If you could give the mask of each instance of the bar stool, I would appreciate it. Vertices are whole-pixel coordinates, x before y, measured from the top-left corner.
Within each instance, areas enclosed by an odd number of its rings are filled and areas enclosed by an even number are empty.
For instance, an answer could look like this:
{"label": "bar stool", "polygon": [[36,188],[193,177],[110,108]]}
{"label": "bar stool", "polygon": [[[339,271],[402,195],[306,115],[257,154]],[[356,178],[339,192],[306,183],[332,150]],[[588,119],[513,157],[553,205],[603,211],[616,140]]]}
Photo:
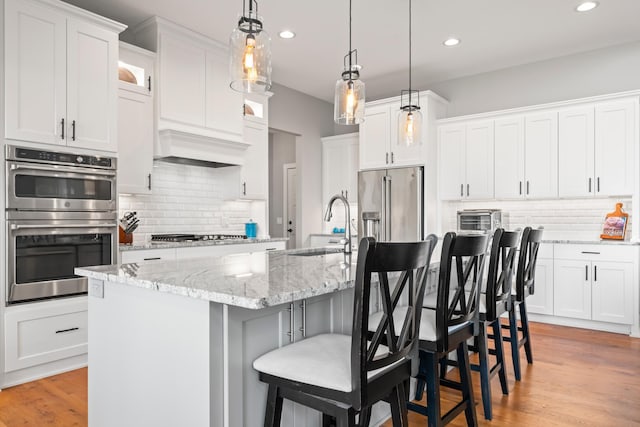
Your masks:
{"label": "bar stool", "polygon": [[[405,385],[411,376],[412,357],[417,357],[418,335],[422,312],[421,307],[432,249],[430,241],[409,243],[377,242],[372,238],[365,238],[360,241],[356,274],[352,335],[330,334],[317,335],[272,351],[255,360],[253,366],[259,373],[259,379],[269,385],[264,426],[280,426],[283,398],[291,400],[322,412],[324,425],[328,425],[329,416],[335,418],[337,427],[356,426],[356,416],[359,412],[361,419],[368,419],[371,405],[382,400],[391,403],[393,426],[407,426],[407,417]],[[372,277],[376,272],[379,279],[384,312],[372,338],[368,339],[368,328]],[[395,323],[393,312],[405,287],[409,296],[406,314],[401,322]],[[390,287],[388,275],[393,272],[400,272],[395,288]]]}
{"label": "bar stool", "polygon": [[[543,227],[534,230],[530,227],[526,227],[523,231],[519,252],[519,257],[516,278],[516,290],[515,295],[512,295],[512,303],[509,313],[509,325],[500,325],[505,329],[509,329],[509,336],[505,336],[503,339],[511,344],[511,350],[514,369],[514,376],[517,381],[521,381],[521,371],[519,355],[519,349],[524,346],[528,365],[533,363],[531,343],[526,305],[526,297],[534,293],[535,287],[535,271],[538,252],[542,237]],[[517,319],[518,311],[520,316],[520,327]]]}
{"label": "bar stool", "polygon": [[[477,423],[469,363],[467,341],[478,334],[480,291],[488,240],[488,235],[457,235],[450,231],[444,237],[441,256],[436,305],[436,310],[424,308],[420,327],[419,357],[418,387],[415,398],[420,401],[426,385],[427,394],[427,407],[415,402],[407,403],[408,409],[427,416],[429,427],[442,426],[448,423],[464,411],[468,425],[476,427]],[[460,382],[456,382],[440,377],[438,366],[440,361],[446,358],[454,350],[457,354]],[[440,385],[461,390],[462,400],[443,416],[440,405]]]}

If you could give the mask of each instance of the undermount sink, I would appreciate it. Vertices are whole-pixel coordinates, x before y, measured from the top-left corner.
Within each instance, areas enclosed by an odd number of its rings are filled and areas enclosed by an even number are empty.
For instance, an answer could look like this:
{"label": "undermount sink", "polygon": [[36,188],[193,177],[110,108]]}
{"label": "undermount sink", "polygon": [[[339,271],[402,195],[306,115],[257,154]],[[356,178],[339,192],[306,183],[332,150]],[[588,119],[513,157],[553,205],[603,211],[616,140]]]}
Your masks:
{"label": "undermount sink", "polygon": [[330,254],[342,253],[345,251],[341,248],[326,248],[313,248],[305,250],[300,252],[288,254],[294,256],[318,256]]}

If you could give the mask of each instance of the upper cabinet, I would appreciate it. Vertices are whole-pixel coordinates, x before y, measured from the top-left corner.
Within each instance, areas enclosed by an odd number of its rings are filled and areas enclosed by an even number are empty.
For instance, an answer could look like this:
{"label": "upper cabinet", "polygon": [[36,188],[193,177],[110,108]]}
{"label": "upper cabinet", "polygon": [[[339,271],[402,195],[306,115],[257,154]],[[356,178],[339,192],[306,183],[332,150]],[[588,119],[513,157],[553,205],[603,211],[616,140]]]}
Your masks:
{"label": "upper cabinet", "polygon": [[633,194],[634,141],[637,111],[637,97],[608,102],[589,104],[560,111],[559,128],[559,193],[560,197],[609,196],[624,196]]}
{"label": "upper cabinet", "polygon": [[438,137],[440,198],[444,200],[477,199],[493,198],[493,179],[494,126],[493,121],[478,121],[474,122],[441,126]]}
{"label": "upper cabinet", "polygon": [[525,129],[523,116],[501,118],[494,120],[494,160],[495,164],[494,191],[495,197],[499,199],[519,199],[525,196],[523,185],[525,181]]}
{"label": "upper cabinet", "polygon": [[152,190],[152,178],[154,146],[154,111],[152,83],[156,81],[153,75],[155,57],[155,53],[124,43],[120,43],[118,107],[118,187],[120,193],[137,194],[150,194]]}
{"label": "upper cabinet", "polygon": [[357,203],[359,152],[358,146],[359,138],[359,133],[353,133],[322,138],[322,181],[323,206],[326,206],[331,197],[338,194],[343,196],[352,203]]}
{"label": "upper cabinet", "polygon": [[240,170],[240,198],[256,200],[267,200],[269,192],[268,147],[269,146],[268,125],[268,95],[254,94],[246,94],[244,102],[246,111],[243,122],[243,136],[245,143],[249,144],[244,155],[244,162]]}
{"label": "upper cabinet", "polygon": [[36,0],[5,0],[5,138],[112,152],[117,151],[117,86],[118,34],[126,27],[64,3],[43,2]]}
{"label": "upper cabinet", "polygon": [[558,196],[558,113],[551,111],[525,115],[525,179],[523,193],[528,198],[553,198]]}
{"label": "upper cabinet", "polygon": [[420,92],[420,104],[423,120],[422,139],[421,143],[409,146],[399,143],[398,138],[398,120],[400,113],[400,101],[399,97],[371,102],[366,105],[364,122],[359,125],[359,160],[361,170],[393,167],[425,165],[427,146],[431,141],[429,130],[434,129],[433,135],[435,135],[435,119],[444,115],[444,110],[447,102],[432,91]]}
{"label": "upper cabinet", "polygon": [[216,140],[241,143],[243,138],[243,94],[234,91],[229,87],[228,54],[227,46],[159,17],[153,17],[132,30],[137,44],[157,53],[157,113],[158,129],[162,135],[164,130],[171,130],[211,138]]}

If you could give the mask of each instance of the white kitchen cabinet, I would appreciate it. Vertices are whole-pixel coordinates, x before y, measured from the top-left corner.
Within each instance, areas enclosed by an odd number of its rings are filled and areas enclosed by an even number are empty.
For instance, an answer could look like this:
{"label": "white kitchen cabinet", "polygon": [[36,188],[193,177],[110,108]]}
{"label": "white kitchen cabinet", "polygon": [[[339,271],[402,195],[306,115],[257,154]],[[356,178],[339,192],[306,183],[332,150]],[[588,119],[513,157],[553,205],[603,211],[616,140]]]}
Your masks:
{"label": "white kitchen cabinet", "polygon": [[359,137],[358,133],[348,134],[322,138],[322,172],[323,206],[325,206],[333,195],[340,194],[347,198],[349,201],[357,203],[359,156]]}
{"label": "white kitchen cabinet", "polygon": [[637,264],[637,252],[634,247],[594,245],[556,245],[554,265],[554,315],[559,316],[622,324],[633,324],[633,305],[634,270]]}
{"label": "white kitchen cabinet", "polygon": [[595,194],[596,184],[594,177],[594,144],[595,140],[594,113],[593,104],[559,111],[558,165],[559,169],[558,182],[559,197],[582,196],[589,196]]}
{"label": "white kitchen cabinet", "polygon": [[120,81],[118,100],[118,181],[119,193],[138,194],[150,194],[152,190],[152,178],[154,146],[154,116],[153,93],[151,86],[155,54],[137,47],[120,43],[120,61],[137,68],[140,72],[141,81],[136,84],[128,82]]}
{"label": "white kitchen cabinet", "polygon": [[268,152],[268,128],[265,124],[257,123],[253,121],[246,120],[244,124],[244,141],[250,144],[246,150],[244,157],[244,163],[240,170],[240,197],[250,199],[264,200],[268,199],[269,189]]}
{"label": "white kitchen cabinet", "polygon": [[245,243],[233,244],[222,244],[207,246],[197,246],[176,248],[176,256],[178,260],[192,258],[201,257],[222,256],[236,254],[244,254],[277,250],[282,250],[286,249],[286,242],[282,241],[277,241],[275,242]]}
{"label": "white kitchen cabinet", "polygon": [[494,187],[495,197],[498,199],[520,199],[524,197],[525,169],[525,129],[523,116],[497,118],[494,122],[494,162],[495,166]]}
{"label": "white kitchen cabinet", "polygon": [[525,174],[524,193],[527,198],[554,198],[558,196],[558,112],[552,111],[525,115]]}
{"label": "white kitchen cabinet", "polygon": [[137,45],[157,53],[157,80],[158,130],[172,130],[219,140],[241,142],[243,131],[242,111],[243,95],[230,89],[228,77],[228,55],[227,46],[159,17],[153,17],[132,29]]}
{"label": "white kitchen cabinet", "polygon": [[5,372],[11,372],[64,359],[69,358],[87,353],[87,297],[82,297],[22,305],[7,308],[4,317],[5,339],[4,353],[5,357]]}
{"label": "white kitchen cabinet", "polygon": [[534,293],[526,298],[527,312],[534,313],[550,315],[554,315],[554,271],[553,248],[553,244],[542,243],[539,249],[538,256],[536,263],[535,282]]}
{"label": "white kitchen cabinet", "polygon": [[5,138],[111,152],[117,151],[117,84],[118,33],[124,30],[124,26],[63,3],[42,2],[37,0],[5,0],[5,134]]}
{"label": "white kitchen cabinet", "polygon": [[478,121],[466,123],[443,126],[439,129],[438,146],[440,157],[439,168],[440,196],[441,200],[484,199],[493,198],[494,182],[493,169],[494,155],[494,134],[493,121]]}
{"label": "white kitchen cabinet", "polygon": [[156,249],[132,250],[121,251],[121,264],[144,262],[145,261],[176,261],[176,248],[158,248]]}
{"label": "white kitchen cabinet", "polygon": [[388,166],[389,160],[389,149],[391,142],[391,130],[390,107],[386,104],[370,106],[365,107],[365,121],[359,127],[359,147],[360,169],[362,170],[379,168]]}

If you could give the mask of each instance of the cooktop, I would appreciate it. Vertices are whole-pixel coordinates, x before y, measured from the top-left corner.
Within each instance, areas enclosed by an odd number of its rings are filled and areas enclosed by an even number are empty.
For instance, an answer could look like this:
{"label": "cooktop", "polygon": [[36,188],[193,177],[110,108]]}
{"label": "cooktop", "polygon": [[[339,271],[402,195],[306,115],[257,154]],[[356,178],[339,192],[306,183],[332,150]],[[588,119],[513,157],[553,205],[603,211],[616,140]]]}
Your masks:
{"label": "cooktop", "polygon": [[151,238],[151,242],[179,242],[198,241],[221,240],[240,240],[247,239],[246,235],[218,234],[154,234]]}

